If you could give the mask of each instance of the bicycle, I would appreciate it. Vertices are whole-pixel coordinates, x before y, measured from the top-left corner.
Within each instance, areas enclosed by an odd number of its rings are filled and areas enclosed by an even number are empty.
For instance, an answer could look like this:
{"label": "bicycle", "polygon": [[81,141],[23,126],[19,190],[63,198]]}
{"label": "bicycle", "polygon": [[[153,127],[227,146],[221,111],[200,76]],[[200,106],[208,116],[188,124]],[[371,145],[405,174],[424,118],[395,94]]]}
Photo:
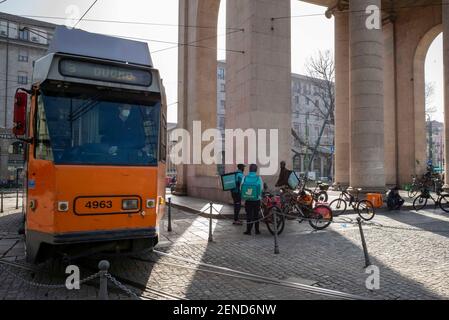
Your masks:
{"label": "bicycle", "polygon": [[435,208],[440,207],[444,212],[449,213],[449,194],[444,194],[441,192],[442,190],[440,185],[437,189],[436,193],[438,197],[435,199],[431,194],[428,188],[424,187],[422,188],[419,196],[414,199],[413,204],[413,208],[417,211],[418,211],[424,208],[427,204],[429,198],[433,200],[435,204]]}
{"label": "bicycle", "polygon": [[419,191],[422,187],[422,185],[418,180],[416,176],[412,176],[412,184],[411,184],[407,194],[409,198],[415,198],[415,197]]}
{"label": "bicycle", "polygon": [[278,234],[279,235],[282,233],[285,227],[285,218],[280,208],[281,202],[280,196],[275,196],[269,192],[264,192],[262,197],[260,214],[262,218],[262,221],[266,224],[267,228],[272,235],[276,234],[275,233],[274,228],[274,220],[273,218],[276,214],[277,220],[276,218]]}
{"label": "bicycle", "polygon": [[314,199],[311,194],[307,194],[307,190],[303,188],[303,190],[298,193],[291,191],[282,190],[282,192],[286,194],[283,198],[284,200],[280,208],[286,217],[291,216],[297,217],[299,224],[306,220],[309,222],[310,226],[316,230],[322,230],[328,227],[333,222],[333,214],[331,208],[328,206],[321,204],[314,206],[313,207]]}
{"label": "bicycle", "polygon": [[303,189],[311,193],[314,199],[314,201],[321,203],[326,203],[328,200],[328,194],[327,192],[329,188],[329,185],[321,182],[322,181],[317,181],[316,184],[315,188],[313,190],[311,189],[306,188],[305,184],[309,181],[308,179],[304,179]]}
{"label": "bicycle", "polygon": [[361,188],[356,189],[356,194],[355,196],[351,194],[345,189],[342,190],[340,186],[337,187],[341,190],[339,197],[331,202],[330,206],[332,210],[339,210],[341,215],[346,212],[348,205],[353,208],[356,213],[365,221],[369,221],[373,219],[375,215],[375,211],[373,203],[367,199],[359,200],[359,195],[362,190]]}

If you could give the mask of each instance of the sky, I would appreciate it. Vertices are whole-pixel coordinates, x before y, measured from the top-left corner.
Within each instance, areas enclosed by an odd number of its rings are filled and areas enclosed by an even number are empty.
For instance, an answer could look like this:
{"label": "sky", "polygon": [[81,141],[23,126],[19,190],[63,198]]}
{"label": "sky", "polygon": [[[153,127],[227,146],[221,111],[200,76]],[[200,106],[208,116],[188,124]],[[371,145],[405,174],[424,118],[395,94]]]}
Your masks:
{"label": "sky", "polygon": [[[168,122],[177,122],[177,86],[178,80],[177,63],[178,51],[176,45],[157,42],[161,41],[178,43],[178,0],[98,0],[84,19],[113,20],[128,22],[142,22],[158,24],[164,24],[164,26],[121,23],[82,21],[77,27],[87,31],[118,36],[141,38],[148,39],[150,51],[166,50],[152,53],[152,57],[155,65],[160,71],[166,87],[168,103]],[[296,73],[305,74],[305,65],[307,60],[319,51],[329,50],[334,53],[334,21],[324,17],[325,8],[305,3],[301,1],[291,0],[292,14],[292,72]],[[94,0],[9,0],[0,5],[0,11],[12,14],[37,16],[56,17],[61,19],[39,18],[37,19],[60,24],[70,23],[69,18],[78,11],[80,17],[89,7]],[[443,103],[442,40],[441,34],[434,42],[429,50],[426,62],[426,81],[433,83],[435,88],[432,106],[437,110],[431,117],[436,120],[443,121]],[[225,34],[225,0],[222,0],[217,35]],[[225,37],[221,36],[216,38],[220,50],[226,48]],[[225,59],[225,51],[218,50],[217,59]],[[320,14],[324,15],[304,17],[303,15]]]}

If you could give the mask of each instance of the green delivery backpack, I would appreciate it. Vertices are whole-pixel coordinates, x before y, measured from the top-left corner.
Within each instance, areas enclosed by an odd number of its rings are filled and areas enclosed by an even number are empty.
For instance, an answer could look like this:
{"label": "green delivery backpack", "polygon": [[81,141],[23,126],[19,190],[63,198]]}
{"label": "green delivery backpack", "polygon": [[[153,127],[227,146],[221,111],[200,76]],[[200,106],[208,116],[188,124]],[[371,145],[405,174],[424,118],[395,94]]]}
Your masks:
{"label": "green delivery backpack", "polygon": [[243,179],[241,187],[241,194],[242,200],[249,201],[255,201],[259,200],[259,196],[260,190],[258,190],[260,187],[258,183],[259,182],[259,178],[258,176],[252,177],[248,177],[248,176]]}

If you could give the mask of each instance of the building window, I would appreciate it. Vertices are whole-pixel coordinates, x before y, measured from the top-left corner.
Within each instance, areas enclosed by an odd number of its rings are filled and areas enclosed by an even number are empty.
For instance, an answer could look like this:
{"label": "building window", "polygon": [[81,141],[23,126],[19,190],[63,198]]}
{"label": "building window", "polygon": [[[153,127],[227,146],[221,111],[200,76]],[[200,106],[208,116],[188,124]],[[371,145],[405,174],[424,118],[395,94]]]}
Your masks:
{"label": "building window", "polygon": [[219,117],[218,122],[218,128],[223,129],[225,128],[225,117]]}
{"label": "building window", "polygon": [[28,62],[28,51],[26,50],[19,50],[19,52],[18,61],[23,62]]}
{"label": "building window", "polygon": [[221,108],[225,108],[225,100],[220,100],[220,106]]}
{"label": "building window", "polygon": [[24,72],[19,72],[18,76],[18,80],[17,83],[20,84],[24,84],[24,85],[28,84],[28,74]]}
{"label": "building window", "polygon": [[8,33],[8,23],[5,21],[0,21],[0,36],[3,37],[7,37]]}
{"label": "building window", "polygon": [[8,33],[8,37],[12,39],[17,39],[18,37],[18,25],[10,22],[9,24]]}
{"label": "building window", "polygon": [[218,71],[218,79],[221,80],[225,80],[225,69],[223,68],[219,68]]}
{"label": "building window", "polygon": [[22,142],[14,142],[10,147],[9,153],[11,154],[18,155],[23,155],[24,153],[24,146]]}
{"label": "building window", "polygon": [[30,34],[30,40],[33,42],[41,44],[47,44],[47,32],[43,30],[35,29],[33,27],[33,31]]}
{"label": "building window", "polygon": [[298,104],[299,104],[299,96],[295,96],[295,103]]}
{"label": "building window", "polygon": [[26,29],[22,29],[22,27],[19,31],[19,39],[22,40],[28,41],[29,39],[29,31]]}
{"label": "building window", "polygon": [[225,92],[225,84],[221,84],[220,87],[221,92]]}
{"label": "building window", "polygon": [[302,171],[301,170],[301,162],[300,155],[296,155],[293,159],[293,171],[298,172]]}

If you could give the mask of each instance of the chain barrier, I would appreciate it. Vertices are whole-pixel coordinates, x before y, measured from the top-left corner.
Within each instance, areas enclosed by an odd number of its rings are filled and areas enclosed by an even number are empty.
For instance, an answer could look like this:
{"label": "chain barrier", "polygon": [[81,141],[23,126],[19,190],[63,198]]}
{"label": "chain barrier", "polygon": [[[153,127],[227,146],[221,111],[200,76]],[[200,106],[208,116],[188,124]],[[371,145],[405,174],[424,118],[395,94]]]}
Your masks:
{"label": "chain barrier", "polygon": [[129,296],[137,300],[140,300],[139,296],[134,292],[126,286],[124,285],[113,276],[109,273],[105,273],[105,277],[111,281],[115,286],[123,291]]}
{"label": "chain barrier", "polygon": [[[449,230],[428,230],[409,227],[393,226],[386,225],[374,222],[362,221],[363,225],[369,227],[381,229],[401,230],[405,231],[420,232],[428,232],[445,233],[449,233]],[[303,221],[324,222],[328,222],[328,220],[321,220],[312,218],[304,217],[297,215],[292,215],[290,211],[288,213],[281,209],[280,210],[279,214],[286,218],[290,218],[299,220]],[[337,214],[331,222],[333,224],[341,224],[345,225],[348,224],[353,226],[358,227],[358,223],[351,218],[347,217],[341,217]],[[268,215],[261,218],[253,222],[242,221],[243,225],[251,223],[264,222],[268,219],[274,214],[271,210]],[[228,217],[222,213],[212,206],[212,210],[217,213],[217,217],[218,216],[225,220],[233,221],[233,218]],[[206,211],[211,209],[210,205],[208,208],[201,212],[210,215]],[[184,213],[181,209],[180,212]]]}
{"label": "chain barrier", "polygon": [[[67,289],[66,284],[57,285],[55,284],[44,284],[33,281],[28,280],[22,277],[11,271],[0,263],[0,269],[2,270],[14,278],[28,285],[35,287],[49,289],[63,289],[61,288]],[[80,285],[88,282],[91,281],[100,276],[100,272],[98,272],[81,280],[79,282]]]}

